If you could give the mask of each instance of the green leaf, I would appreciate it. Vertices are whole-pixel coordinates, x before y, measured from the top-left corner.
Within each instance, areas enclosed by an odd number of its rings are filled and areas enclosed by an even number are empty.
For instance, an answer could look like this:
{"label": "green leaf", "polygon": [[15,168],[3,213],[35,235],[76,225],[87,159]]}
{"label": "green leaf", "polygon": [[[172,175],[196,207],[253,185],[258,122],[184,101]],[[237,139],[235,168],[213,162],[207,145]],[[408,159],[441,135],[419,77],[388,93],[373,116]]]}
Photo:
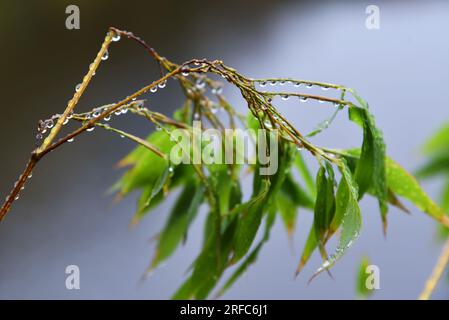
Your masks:
{"label": "green leaf", "polygon": [[192,183],[185,186],[174,206],[163,230],[160,235],[157,246],[155,255],[151,264],[151,268],[155,268],[161,262],[168,258],[175,250],[182,241],[190,224],[193,220],[197,213],[200,205],[203,201],[204,193],[200,186]]}
{"label": "green leaf", "polygon": [[[388,188],[395,196],[398,195],[408,200],[412,203],[419,209],[438,221],[444,225],[449,226],[449,221],[443,209],[438,206],[426,193],[422,188],[416,178],[408,172],[396,162],[390,158],[386,157],[386,164],[387,184]],[[358,158],[360,154],[360,150],[356,149],[351,149],[343,151],[337,151],[347,159],[347,157]]]}
{"label": "green leaf", "polygon": [[298,170],[301,176],[304,180],[306,187],[309,193],[313,200],[316,196],[316,190],[314,180],[307,166],[301,153],[297,151],[296,155],[295,162],[296,167]]}
{"label": "green leaf", "polygon": [[447,124],[446,124],[437,131],[426,143],[423,148],[423,152],[428,155],[435,153],[441,152],[447,150],[449,145],[449,123]]}
{"label": "green leaf", "polygon": [[426,178],[434,176],[441,174],[449,174],[449,149],[443,151],[436,154],[423,166],[415,173],[418,178]]}
{"label": "green leaf", "polygon": [[295,275],[298,275],[310,258],[312,254],[317,247],[318,243],[314,226],[313,224],[312,226],[305,244],[304,246],[302,255],[299,262],[296,270]]}
{"label": "green leaf", "polygon": [[386,178],[385,160],[386,156],[385,151],[385,145],[381,131],[376,128],[374,118],[369,112],[366,102],[363,108],[353,107],[349,108],[349,115],[351,120],[363,127],[364,134],[360,157],[356,165],[355,172],[355,179],[359,188],[359,198],[362,198],[365,193],[372,188],[378,199],[383,223],[384,232],[386,232],[387,221],[388,201],[388,194]]}
{"label": "green leaf", "polygon": [[263,237],[253,250],[244,260],[234,272],[223,286],[218,292],[217,297],[222,296],[238,279],[248,268],[251,265],[256,261],[259,253],[265,243],[269,240],[270,234],[271,229],[274,224],[276,215],[276,211],[273,209],[271,209],[268,214],[266,219],[265,226],[264,236]]}
{"label": "green leaf", "polygon": [[[141,146],[139,146],[120,162],[120,165],[130,165],[134,166],[125,173],[116,185],[116,188],[120,190],[120,194],[123,196],[136,189],[145,188],[150,185],[154,185],[168,166],[168,161],[157,156],[157,155]],[[147,141],[157,147],[161,152],[168,154],[175,142],[170,141],[168,134],[162,131],[155,131],[147,139]]]}
{"label": "green leaf", "polygon": [[321,254],[326,260],[326,256],[324,248],[324,244],[328,235],[330,225],[334,215],[336,203],[334,193],[334,174],[331,166],[327,164],[326,169],[324,166],[320,166],[317,175],[316,184],[318,192],[315,204],[314,213],[314,227]]}
{"label": "green leaf", "polygon": [[387,175],[388,185],[392,192],[410,201],[418,208],[422,211],[428,214],[439,222],[446,223],[449,221],[445,213],[425,192],[415,178],[397,163],[390,159],[387,159]]}
{"label": "green leaf", "polygon": [[342,176],[336,195],[336,210],[335,215],[331,224],[329,234],[333,234],[339,226],[341,229],[341,233],[338,245],[335,254],[331,255],[329,259],[323,263],[321,267],[317,271],[314,276],[331,267],[343,256],[346,251],[353,243],[359,235],[362,223],[361,213],[358,203],[358,194],[357,185],[344,159],[342,158],[339,166]]}

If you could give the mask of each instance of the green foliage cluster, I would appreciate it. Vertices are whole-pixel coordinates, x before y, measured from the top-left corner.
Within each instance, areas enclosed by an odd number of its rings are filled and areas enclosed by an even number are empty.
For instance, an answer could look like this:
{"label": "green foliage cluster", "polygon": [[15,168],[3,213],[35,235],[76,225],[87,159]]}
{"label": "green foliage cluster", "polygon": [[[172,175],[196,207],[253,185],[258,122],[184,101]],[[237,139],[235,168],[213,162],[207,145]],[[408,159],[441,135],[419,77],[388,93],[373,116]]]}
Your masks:
{"label": "green foliage cluster", "polygon": [[[332,267],[352,245],[360,233],[362,225],[362,217],[359,202],[366,195],[374,197],[378,200],[381,219],[386,233],[388,206],[392,205],[406,210],[398,197],[403,197],[440,222],[444,221],[444,213],[424,192],[414,177],[385,154],[385,143],[366,102],[352,90],[342,87],[343,95],[349,91],[355,98],[355,103],[344,100],[337,108],[347,107],[349,119],[361,128],[363,135],[363,142],[360,148],[345,150],[318,147],[305,138],[284,119],[274,107],[271,99],[266,99],[273,94],[259,91],[254,84],[263,80],[248,80],[239,75],[244,81],[228,81],[240,88],[250,110],[243,125],[248,128],[260,128],[268,130],[268,136],[275,129],[279,130],[279,168],[274,175],[260,175],[258,168],[263,165],[258,162],[254,165],[186,164],[176,165],[141,145],[120,162],[130,167],[115,187],[123,197],[135,189],[141,192],[133,222],[139,221],[168,193],[177,188],[181,190],[157,242],[155,253],[150,266],[151,270],[170,257],[186,238],[190,226],[197,214],[201,204],[207,204],[208,213],[204,228],[204,242],[201,250],[189,268],[189,276],[173,297],[179,299],[202,299],[209,296],[229,267],[236,266],[224,285],[216,291],[217,296],[221,295],[255,262],[263,246],[269,239],[271,229],[277,216],[281,218],[289,234],[295,229],[298,208],[313,211],[314,220],[295,273],[299,273],[309,260],[314,251],[318,251],[323,261],[314,276]],[[145,140],[163,153],[167,153],[177,143],[170,139],[171,130],[181,127],[191,131],[192,120],[207,116],[211,102],[205,91],[189,88],[185,91],[196,90],[193,96],[187,95],[185,105],[174,114],[171,124],[167,122]],[[242,200],[241,176],[245,172],[251,172],[253,181],[252,196],[247,201]],[[312,155],[319,165],[315,180],[307,167],[303,157],[306,153]],[[241,119],[221,94],[217,94],[218,104],[232,117]],[[339,234],[337,247],[330,250],[326,247],[329,240]],[[199,109],[204,113],[199,117],[196,113]],[[210,121],[212,127],[216,127],[216,121]],[[260,230],[262,237],[256,237]],[[244,152],[236,149],[234,153]],[[207,78],[200,79],[208,83]]]}

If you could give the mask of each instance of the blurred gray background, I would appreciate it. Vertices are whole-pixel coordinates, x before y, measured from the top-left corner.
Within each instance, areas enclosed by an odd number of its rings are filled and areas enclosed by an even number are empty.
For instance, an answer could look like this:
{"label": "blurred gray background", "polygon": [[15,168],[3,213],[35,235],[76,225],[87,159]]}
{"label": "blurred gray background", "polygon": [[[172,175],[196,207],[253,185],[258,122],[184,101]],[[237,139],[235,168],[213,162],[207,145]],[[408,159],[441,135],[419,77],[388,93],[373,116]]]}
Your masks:
{"label": "blurred gray background", "polygon": [[[146,40],[162,54],[178,62],[194,57],[220,58],[244,74],[255,77],[286,76],[345,84],[356,89],[369,103],[388,144],[388,153],[411,171],[423,161],[418,148],[436,128],[449,118],[446,90],[449,79],[449,1],[331,1],[313,2],[293,1],[221,1],[214,4],[209,1],[23,1],[2,0],[0,4],[1,123],[0,194],[6,196],[24,165],[35,143],[37,121],[62,111],[98,50],[108,26],[114,26],[132,31]],[[0,227],[0,298],[68,299],[117,298],[168,299],[184,278],[186,270],[198,251],[201,239],[202,214],[195,223],[187,244],[142,284],[139,280],[153,253],[154,244],[150,240],[163,225],[173,201],[172,196],[132,230],[127,227],[135,208],[135,195],[117,204],[104,193],[121,174],[113,165],[134,146],[129,142],[97,129],[46,157],[39,165],[21,197]],[[311,220],[310,212],[300,212],[292,251],[282,224],[278,221],[259,259],[223,298],[234,299],[351,299],[355,297],[356,270],[362,257],[367,255],[381,270],[381,289],[372,297],[387,299],[416,299],[439,254],[441,245],[435,238],[435,223],[428,217],[410,206],[413,215],[408,216],[395,209],[390,210],[388,238],[384,240],[376,201],[366,198],[362,203],[364,219],[361,237],[333,270],[334,281],[324,274],[307,286],[307,281],[319,265],[320,259],[315,255],[302,274],[294,281],[293,275]],[[100,68],[91,86],[79,104],[79,110],[116,101],[155,79],[157,75],[156,67],[143,50],[130,41],[122,40],[112,45],[109,58]],[[330,114],[328,109],[314,104],[300,104],[292,99],[277,105],[305,133]],[[341,113],[332,127],[314,140],[318,144],[334,147],[354,146],[360,143],[360,131]],[[172,82],[149,102],[154,109],[169,114],[182,103],[176,84]],[[68,291],[65,287],[65,266],[77,264],[81,270],[81,290]],[[130,115],[117,120],[116,125],[144,137],[149,131],[148,126]],[[81,9],[81,30],[65,29],[65,7],[76,3]],[[367,30],[365,9],[370,3],[380,6],[380,30]],[[224,87],[237,109],[245,110],[244,102],[233,88]],[[449,298],[447,281],[442,281],[433,298]],[[439,185],[438,181],[424,184],[431,195],[437,198]]]}

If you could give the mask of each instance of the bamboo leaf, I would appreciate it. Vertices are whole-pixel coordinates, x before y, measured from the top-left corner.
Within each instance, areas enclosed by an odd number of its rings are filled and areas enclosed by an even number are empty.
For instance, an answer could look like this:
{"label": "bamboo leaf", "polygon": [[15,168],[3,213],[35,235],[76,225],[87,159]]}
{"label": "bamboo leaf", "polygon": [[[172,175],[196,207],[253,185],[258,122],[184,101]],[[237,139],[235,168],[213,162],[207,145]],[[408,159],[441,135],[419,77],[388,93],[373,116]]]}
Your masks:
{"label": "bamboo leaf", "polygon": [[423,148],[423,152],[427,155],[440,152],[445,151],[448,149],[449,143],[449,123],[447,124],[446,124],[437,131],[426,143]]}
{"label": "bamboo leaf", "polygon": [[155,255],[152,261],[151,266],[152,269],[156,267],[161,262],[168,258],[175,250],[182,241],[191,222],[192,222],[198,211],[199,207],[203,200],[204,194],[200,186],[191,183],[186,185],[177,200],[173,208],[165,226],[159,237]]}

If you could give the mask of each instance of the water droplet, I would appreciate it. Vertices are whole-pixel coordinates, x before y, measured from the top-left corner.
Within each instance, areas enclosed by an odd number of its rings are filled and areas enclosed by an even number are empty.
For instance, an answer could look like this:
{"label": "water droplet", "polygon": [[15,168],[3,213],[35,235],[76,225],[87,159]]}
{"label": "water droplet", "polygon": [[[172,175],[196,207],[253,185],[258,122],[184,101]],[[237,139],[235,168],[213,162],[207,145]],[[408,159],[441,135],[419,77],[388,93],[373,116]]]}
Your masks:
{"label": "water droplet", "polygon": [[96,128],[93,126],[86,129],[87,132],[91,132]]}
{"label": "water droplet", "polygon": [[306,102],[308,99],[308,97],[302,97],[304,96],[300,97],[300,101],[302,102]]}
{"label": "water droplet", "polygon": [[278,83],[282,86],[286,84],[286,81],[283,80]]}
{"label": "water droplet", "polygon": [[325,91],[329,90],[329,87],[325,86],[321,86],[321,88],[324,92]]}
{"label": "water droplet", "polygon": [[113,112],[115,113],[113,114],[117,115],[121,115],[122,111],[119,109]]}
{"label": "water droplet", "polygon": [[298,146],[296,147],[297,151],[300,151],[304,149],[305,148],[301,145],[302,146]]}
{"label": "water droplet", "polygon": [[51,129],[54,125],[54,121],[50,119],[48,120],[46,120],[45,124],[46,128]]}
{"label": "water droplet", "polygon": [[133,100],[131,101],[135,101],[137,98],[137,97],[135,97],[131,99]]}
{"label": "water droplet", "polygon": [[31,172],[28,176],[28,179],[31,179],[33,175]]}
{"label": "water droplet", "polygon": [[173,173],[174,171],[174,169],[171,165],[168,169],[169,174],[170,173]]}
{"label": "water droplet", "polygon": [[121,110],[121,114],[126,114],[128,112],[128,108],[122,108]]}
{"label": "water droplet", "polygon": [[274,86],[278,83],[275,81],[271,81],[268,83],[272,86]]}
{"label": "water droplet", "polygon": [[271,129],[272,127],[272,123],[270,122],[272,121],[266,120],[264,122],[264,127],[268,129]]}
{"label": "water droplet", "polygon": [[80,83],[76,85],[75,90],[76,92],[80,92],[79,91],[81,87],[81,83]]}
{"label": "water droplet", "polygon": [[216,113],[219,111],[220,107],[219,105],[214,103],[214,104],[211,105],[211,112],[215,114]]}
{"label": "water droplet", "polygon": [[119,33],[115,33],[112,38],[112,41],[115,42],[119,41],[121,38],[120,34]]}
{"label": "water droplet", "polygon": [[321,99],[317,101],[321,104],[322,104],[326,102],[325,100],[321,100]]}
{"label": "water droplet", "polygon": [[108,115],[103,118],[105,120],[103,121],[107,121],[106,122],[111,120],[111,115],[110,114]]}
{"label": "water droplet", "polygon": [[200,114],[198,113],[194,113],[193,117],[195,120],[199,120],[200,118]]}
{"label": "water droplet", "polygon": [[74,138],[71,138],[66,141],[69,142],[69,143],[74,141]]}
{"label": "water droplet", "polygon": [[120,138],[124,138],[125,136],[121,134],[120,137]]}
{"label": "water droplet", "polygon": [[268,99],[267,97],[267,102],[270,103],[272,102],[272,98],[270,96]]}
{"label": "water droplet", "polygon": [[14,199],[14,200],[18,200],[20,196],[18,195],[16,195]]}
{"label": "water droplet", "polygon": [[182,69],[181,71],[182,75],[186,77],[189,76],[190,72],[189,73],[188,69]]}
{"label": "water droplet", "polygon": [[282,95],[282,100],[288,100],[289,99],[289,95]]}
{"label": "water droplet", "polygon": [[314,85],[310,83],[309,83],[307,84],[306,85],[307,88],[312,88]]}
{"label": "water droplet", "polygon": [[301,83],[299,82],[297,82],[293,85],[296,87],[300,87],[301,85]]}
{"label": "water droplet", "polygon": [[196,82],[196,86],[198,89],[202,89],[204,88],[206,83],[201,79],[198,79]]}
{"label": "water droplet", "polygon": [[268,82],[264,81],[259,83],[260,87],[264,87],[268,84],[266,83]]}
{"label": "water droplet", "polygon": [[92,114],[94,118],[96,118],[100,116],[101,112],[99,109],[95,109],[97,110],[94,110],[93,114]]}
{"label": "water droplet", "polygon": [[65,125],[69,122],[69,118],[68,117],[64,120],[63,125]]}
{"label": "water droplet", "polygon": [[107,49],[101,58],[103,61],[107,60],[109,57],[109,53]]}
{"label": "water droplet", "polygon": [[162,127],[158,125],[156,127],[156,131],[161,131],[162,129]]}
{"label": "water droplet", "polygon": [[158,87],[162,89],[166,87],[166,85],[167,81],[165,80],[161,82],[158,84]]}
{"label": "water droplet", "polygon": [[159,87],[155,86],[151,88],[150,87],[150,92],[154,93],[157,92],[158,88]]}
{"label": "water droplet", "polygon": [[43,138],[42,134],[38,133],[36,136],[37,141],[38,140],[41,140]]}

